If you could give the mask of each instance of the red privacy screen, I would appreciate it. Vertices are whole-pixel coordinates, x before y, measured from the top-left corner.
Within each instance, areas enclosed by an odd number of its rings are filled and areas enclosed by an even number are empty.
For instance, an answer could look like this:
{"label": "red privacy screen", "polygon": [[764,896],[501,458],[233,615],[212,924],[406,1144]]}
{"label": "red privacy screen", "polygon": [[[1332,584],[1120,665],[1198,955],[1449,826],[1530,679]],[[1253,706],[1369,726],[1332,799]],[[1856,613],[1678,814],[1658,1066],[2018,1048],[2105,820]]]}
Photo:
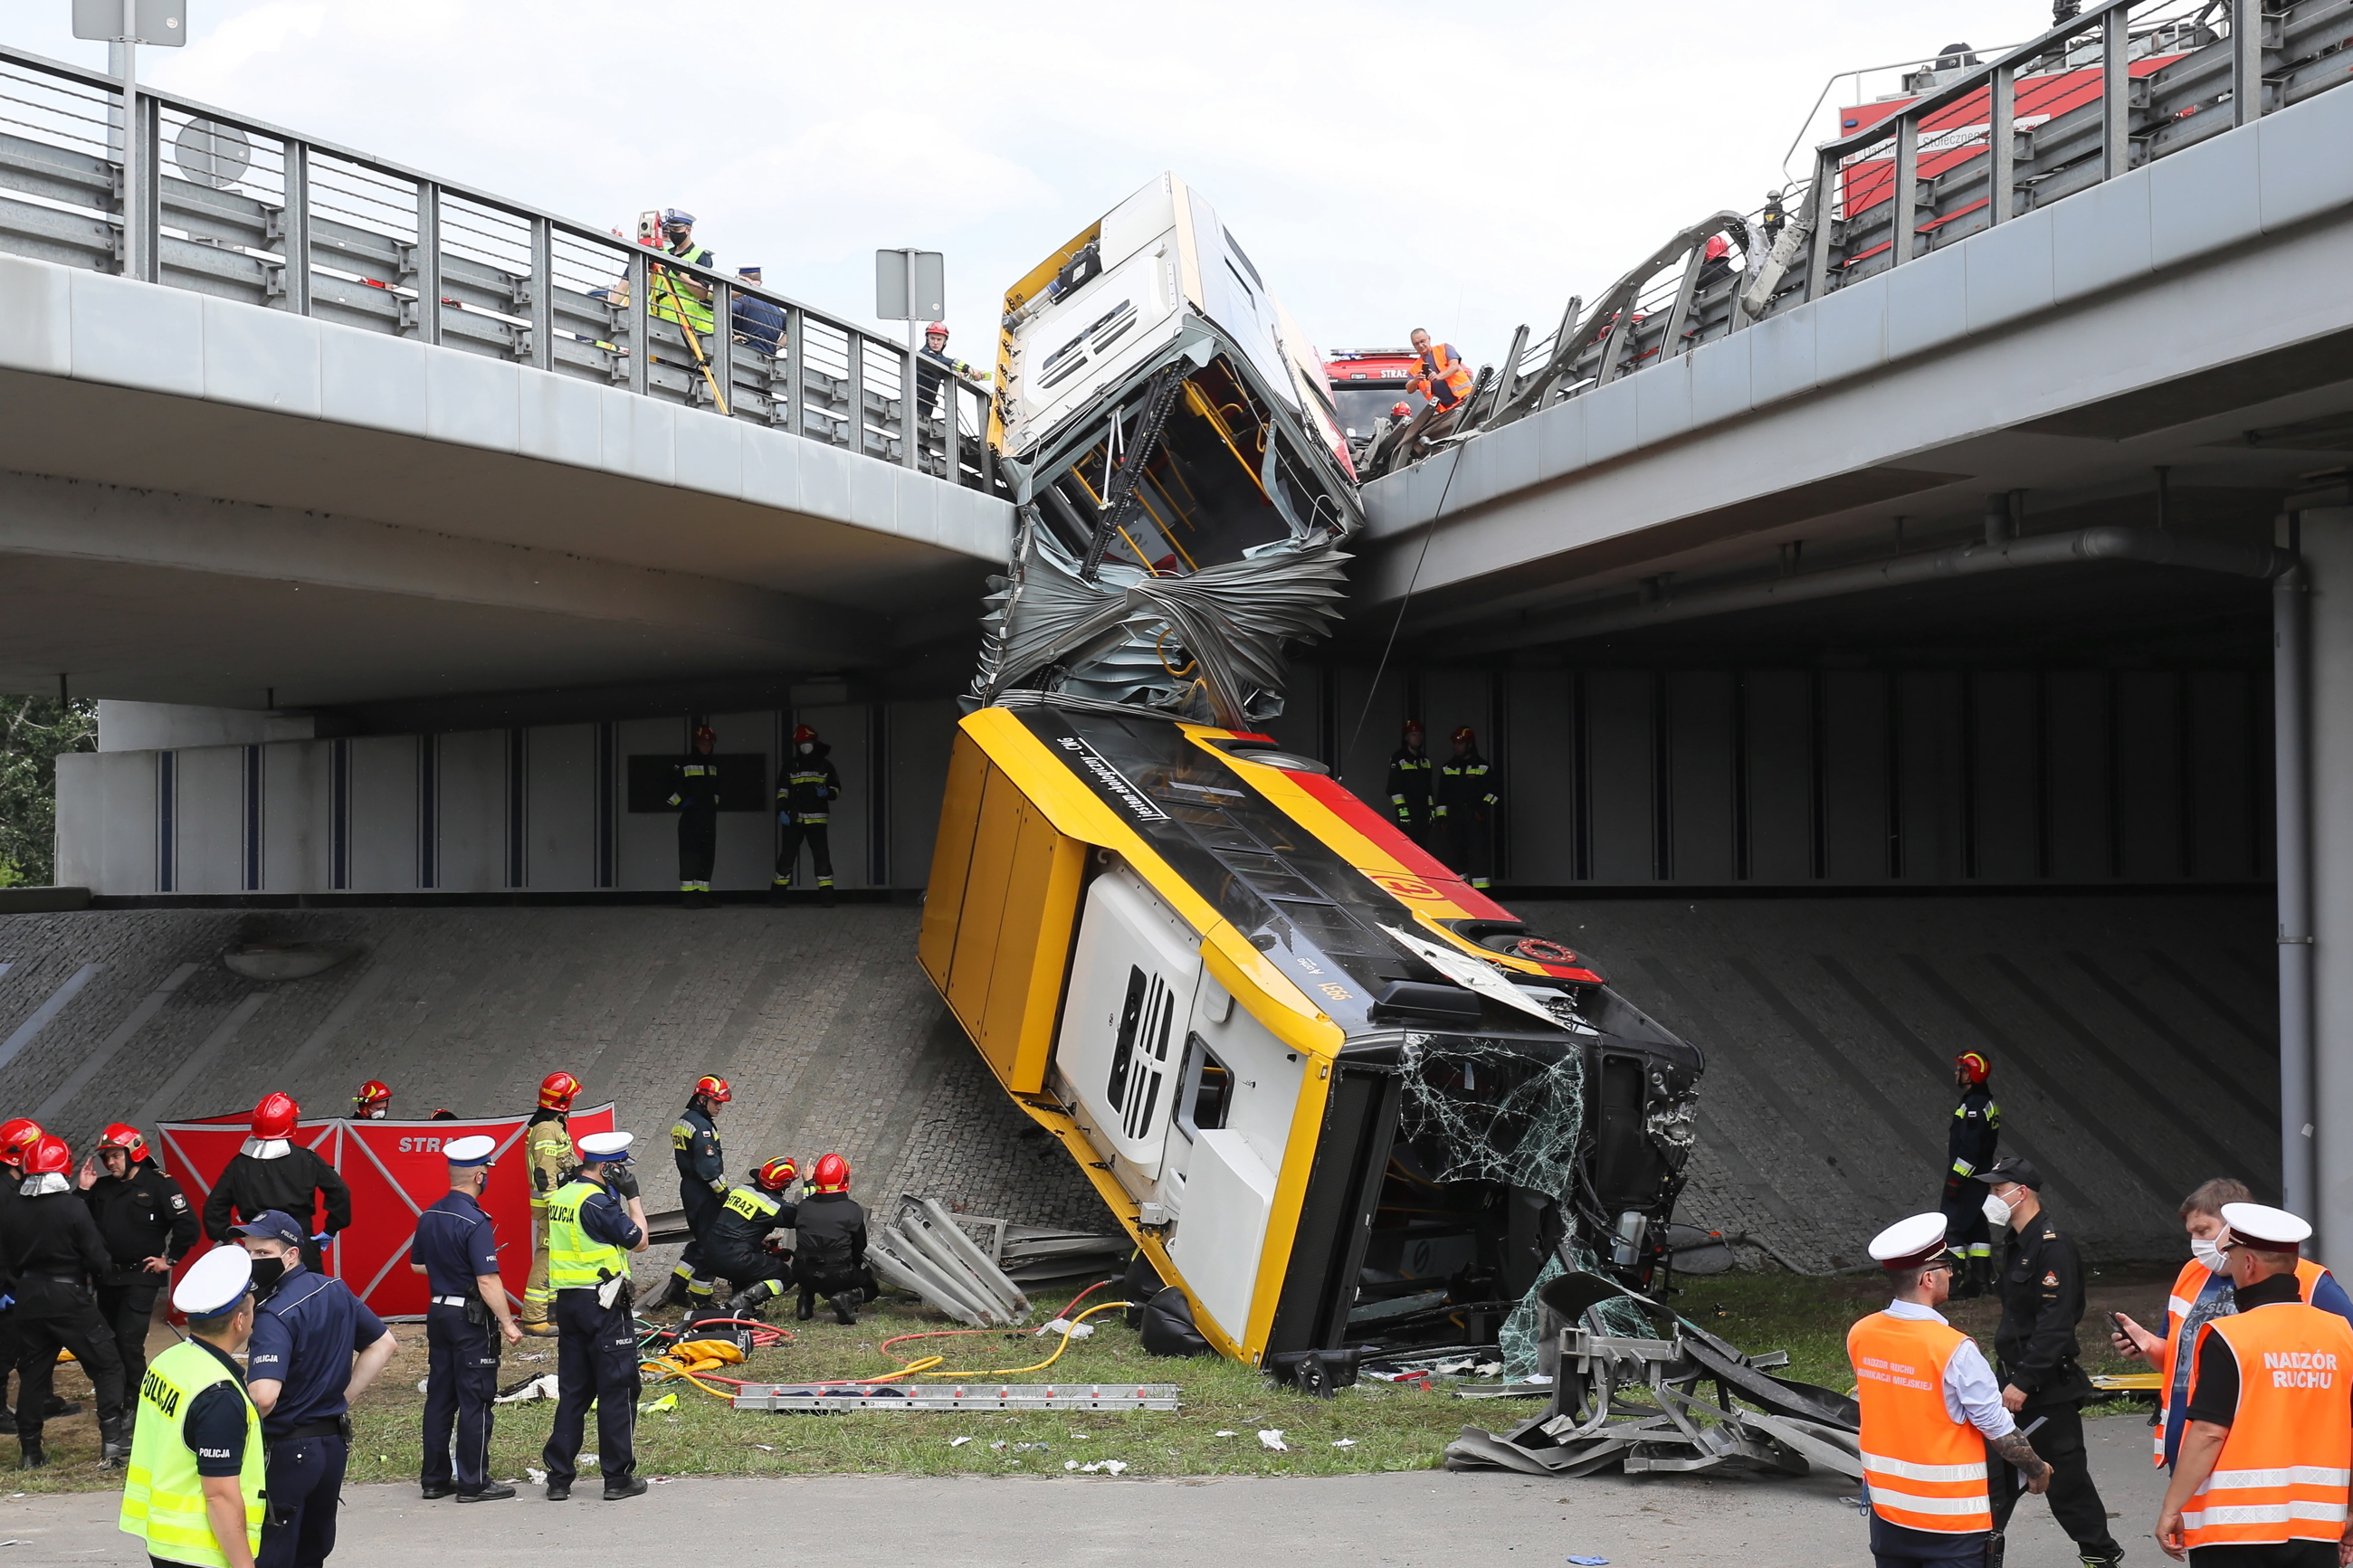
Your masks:
{"label": "red privacy screen", "polygon": [[[527,1116],[460,1121],[322,1121],[299,1123],[292,1142],[316,1151],[353,1190],[353,1224],[322,1254],[326,1272],[342,1279],[378,1316],[421,1316],[427,1309],[427,1282],[406,1266],[418,1215],[449,1190],[444,1142],[467,1136],[489,1135],[498,1143],[483,1205],[497,1227],[502,1277],[510,1291],[520,1298],[530,1265],[529,1170],[521,1147]],[[164,1123],[157,1127],[164,1164],[200,1210],[220,1174],[249,1135],[249,1112],[194,1121]],[[609,1103],[571,1113],[567,1127],[574,1139],[614,1129],[615,1107]],[[293,1216],[315,1234],[322,1215],[317,1212]]]}

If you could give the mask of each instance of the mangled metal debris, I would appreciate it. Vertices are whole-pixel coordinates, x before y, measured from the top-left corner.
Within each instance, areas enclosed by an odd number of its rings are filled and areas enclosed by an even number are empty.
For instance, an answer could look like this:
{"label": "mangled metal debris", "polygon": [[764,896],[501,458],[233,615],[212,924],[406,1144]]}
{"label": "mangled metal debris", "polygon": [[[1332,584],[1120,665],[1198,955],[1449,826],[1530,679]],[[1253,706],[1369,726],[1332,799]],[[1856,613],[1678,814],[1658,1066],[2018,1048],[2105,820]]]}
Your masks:
{"label": "mangled metal debris", "polygon": [[876,1227],[869,1237],[868,1257],[880,1280],[916,1294],[948,1315],[973,1327],[1008,1325],[1026,1320],[1032,1309],[1029,1298],[935,1200],[905,1198],[895,1223]]}
{"label": "mangled metal debris", "polygon": [[[1773,1375],[1787,1355],[1753,1356],[1601,1275],[1563,1274],[1539,1289],[1545,1333],[1541,1374],[1553,1378],[1551,1399],[1543,1414],[1501,1435],[1470,1426],[1445,1451],[1449,1469],[1502,1468],[1544,1476],[1583,1476],[1619,1466],[1630,1473],[1740,1469],[1802,1476],[1814,1465],[1860,1479],[1859,1413],[1854,1400],[1831,1391]],[[1605,1310],[1621,1318],[1629,1309],[1643,1315],[1655,1331],[1650,1336],[1603,1330]]]}
{"label": "mangled metal debris", "polygon": [[1099,1410],[1178,1410],[1181,1392],[1178,1385],[1119,1384],[932,1385],[811,1384],[744,1384],[731,1401],[736,1410],[780,1412],[883,1412]]}

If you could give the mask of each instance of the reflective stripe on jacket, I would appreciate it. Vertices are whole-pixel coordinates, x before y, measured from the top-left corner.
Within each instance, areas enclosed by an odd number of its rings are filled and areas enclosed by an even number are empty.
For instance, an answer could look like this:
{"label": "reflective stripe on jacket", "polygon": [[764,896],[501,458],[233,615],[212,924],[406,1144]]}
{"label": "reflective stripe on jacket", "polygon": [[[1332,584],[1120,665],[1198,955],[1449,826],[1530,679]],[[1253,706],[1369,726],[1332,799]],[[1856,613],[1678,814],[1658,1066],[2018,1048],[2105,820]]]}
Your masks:
{"label": "reflective stripe on jacket", "polygon": [[[2228,1279],[2208,1269],[2205,1264],[2194,1257],[2182,1267],[2168,1295],[2163,1348],[2151,1360],[2152,1367],[2162,1374],[2158,1416],[2153,1426],[2153,1464],[2161,1468],[2168,1463],[2168,1445],[2178,1430],[2177,1413],[2172,1409],[2176,1390],[2186,1392],[2190,1370],[2183,1331],[2186,1321],[2210,1280],[2223,1279],[2221,1310],[2209,1312],[2196,1326],[2200,1328],[2212,1318],[2232,1315],[2235,1310]],[[2314,1259],[2302,1258],[2295,1270],[2301,1301],[2311,1304],[2321,1282],[2331,1278],[2329,1269]]]}
{"label": "reflective stripe on jacket", "polygon": [[[2353,1477],[2353,1327],[2338,1315],[2298,1302],[2276,1302],[2212,1321],[2200,1333],[2221,1335],[2237,1359],[2240,1373],[2238,1405],[2212,1473],[2182,1510],[2185,1536],[2189,1548],[2278,1544],[2295,1540],[2339,1542],[2348,1514],[2348,1482]],[[2195,1346],[2189,1391],[2196,1395]]]}
{"label": "reflective stripe on jacket", "polygon": [[1993,1528],[1988,1491],[1985,1440],[1971,1424],[1954,1421],[1944,1399],[1944,1376],[1951,1356],[1968,1336],[1946,1323],[1895,1318],[1883,1311],[1860,1320],[1850,1331],[1847,1348],[1858,1380],[1861,1457],[1873,1511],[1892,1524],[1938,1533],[1983,1532]]}
{"label": "reflective stripe on jacket", "polygon": [[581,1204],[604,1191],[598,1184],[578,1179],[552,1194],[547,1205],[549,1285],[554,1289],[597,1287],[607,1279],[628,1271],[628,1261],[622,1247],[589,1237],[579,1219]]}
{"label": "reflective stripe on jacket", "polygon": [[196,1458],[182,1430],[190,1406],[199,1393],[222,1382],[236,1385],[246,1405],[246,1436],[238,1482],[245,1512],[248,1552],[258,1552],[263,1517],[262,1498],[266,1457],[258,1412],[243,1386],[211,1352],[194,1341],[185,1341],[158,1355],[148,1366],[137,1394],[141,1411],[135,1425],[118,1528],[146,1541],[151,1557],[207,1568],[227,1568],[228,1560],[211,1526]]}
{"label": "reflective stripe on jacket", "polygon": [[1451,343],[1435,343],[1420,355],[1420,376],[1429,390],[1428,395],[1443,408],[1451,408],[1470,394],[1475,384],[1474,379]]}

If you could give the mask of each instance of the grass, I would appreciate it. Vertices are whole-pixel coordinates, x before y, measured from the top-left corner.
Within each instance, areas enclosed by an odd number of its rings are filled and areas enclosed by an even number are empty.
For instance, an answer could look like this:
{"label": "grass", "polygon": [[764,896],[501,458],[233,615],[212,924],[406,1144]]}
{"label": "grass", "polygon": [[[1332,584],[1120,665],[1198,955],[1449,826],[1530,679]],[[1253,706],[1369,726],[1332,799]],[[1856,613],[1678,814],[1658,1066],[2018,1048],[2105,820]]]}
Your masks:
{"label": "grass", "polygon": [[[1327,1475],[1434,1468],[1462,1426],[1505,1427],[1540,1409],[1534,1401],[1475,1402],[1367,1381],[1325,1402],[1279,1388],[1260,1371],[1214,1358],[1179,1361],[1149,1357],[1117,1312],[1091,1319],[1099,1332],[1072,1345],[1050,1369],[1004,1381],[1176,1384],[1180,1411],[807,1415],[742,1412],[683,1383],[648,1389],[647,1400],[675,1390],[677,1408],[639,1416],[637,1468],[647,1476],[877,1473],[909,1475],[1062,1475],[1069,1461],[1124,1460],[1129,1476]],[[1872,1275],[1821,1279],[1778,1272],[1686,1279],[1673,1302],[1686,1316],[1748,1352],[1788,1351],[1788,1376],[1845,1392],[1853,1386],[1842,1343],[1852,1320],[1884,1304],[1884,1289]],[[878,1348],[889,1337],[955,1326],[913,1301],[896,1298],[869,1308],[857,1326],[786,1321],[792,1342],[755,1352],[740,1375],[765,1383],[876,1377],[894,1365]],[[414,1482],[417,1470],[425,1356],[421,1325],[398,1325],[402,1351],[356,1408],[350,1476],[354,1482]],[[115,1489],[121,1477],[97,1466],[95,1426],[87,1415],[49,1426],[50,1467],[18,1476],[11,1490],[43,1492]],[[2090,1326],[2113,1306],[2147,1322],[2172,1271],[2111,1269],[2094,1278],[2083,1340],[2090,1370],[2121,1370]],[[998,1331],[893,1347],[907,1357],[941,1352],[947,1367],[976,1370],[1029,1366],[1052,1352],[1055,1338]],[[550,1429],[552,1401],[499,1407],[491,1468],[501,1479],[526,1479]],[[530,1339],[506,1354],[502,1384],[554,1370],[554,1342]],[[1984,1301],[1953,1304],[1953,1320],[1989,1344],[1997,1310]],[[72,1366],[60,1368],[59,1393],[88,1402],[88,1384]],[[1041,1322],[1071,1293],[1062,1289],[1039,1296]],[[1290,1451],[1266,1449],[1256,1434],[1279,1428]],[[2087,1414],[2147,1408],[2118,1401]]]}

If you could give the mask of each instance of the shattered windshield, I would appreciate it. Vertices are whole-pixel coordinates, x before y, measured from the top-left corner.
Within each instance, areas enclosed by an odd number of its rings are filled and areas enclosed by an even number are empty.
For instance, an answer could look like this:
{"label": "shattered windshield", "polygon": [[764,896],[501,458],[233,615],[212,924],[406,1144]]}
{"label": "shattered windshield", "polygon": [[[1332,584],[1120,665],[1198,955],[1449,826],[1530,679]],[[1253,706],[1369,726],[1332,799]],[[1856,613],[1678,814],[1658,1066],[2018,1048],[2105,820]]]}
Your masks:
{"label": "shattered windshield", "polygon": [[1435,1183],[1493,1182],[1527,1189],[1561,1201],[1567,1197],[1577,1164],[1584,1118],[1585,1052],[1574,1042],[1407,1034],[1400,1065],[1404,1094],[1398,1137],[1409,1147],[1419,1167]]}

